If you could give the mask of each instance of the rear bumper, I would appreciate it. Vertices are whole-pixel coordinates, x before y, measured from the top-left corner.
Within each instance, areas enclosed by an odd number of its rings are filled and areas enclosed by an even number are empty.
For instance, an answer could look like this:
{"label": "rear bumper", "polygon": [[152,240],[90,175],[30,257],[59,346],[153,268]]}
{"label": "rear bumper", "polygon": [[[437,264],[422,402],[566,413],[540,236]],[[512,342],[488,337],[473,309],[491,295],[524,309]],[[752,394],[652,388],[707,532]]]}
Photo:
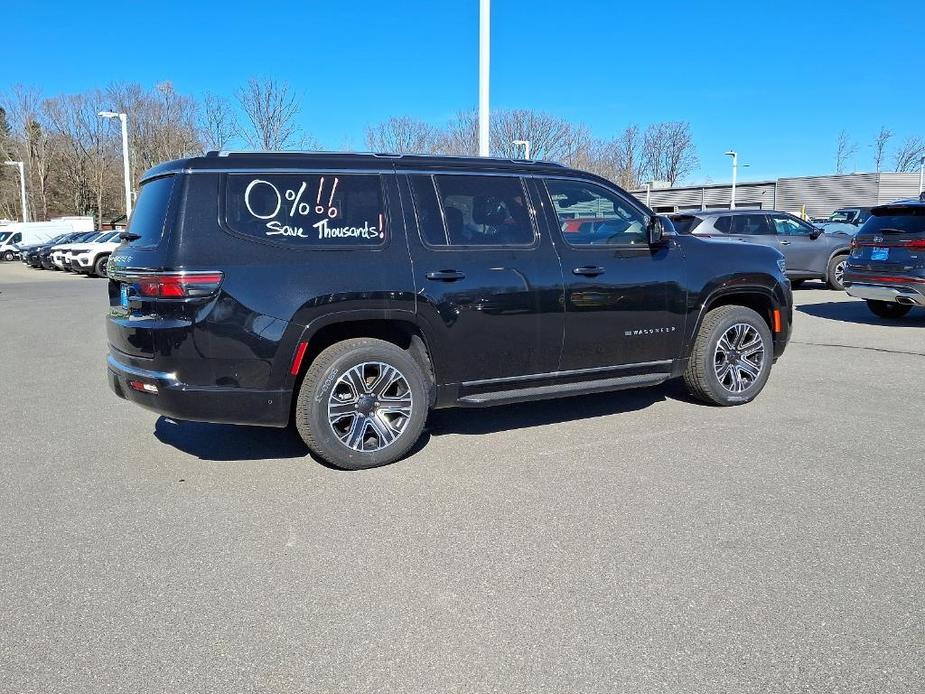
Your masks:
{"label": "rear bumper", "polygon": [[846,287],[846,292],[851,296],[862,299],[888,302],[925,307],[925,287],[892,286],[858,283],[852,283]]}
{"label": "rear bumper", "polygon": [[[109,387],[117,396],[162,415],[181,420],[279,427],[288,426],[291,398],[291,392],[259,390],[229,387],[210,387],[190,386],[177,380],[174,374],[141,368],[121,362],[111,354],[107,358]],[[146,392],[137,390],[128,385],[132,380],[156,387],[157,392]]]}

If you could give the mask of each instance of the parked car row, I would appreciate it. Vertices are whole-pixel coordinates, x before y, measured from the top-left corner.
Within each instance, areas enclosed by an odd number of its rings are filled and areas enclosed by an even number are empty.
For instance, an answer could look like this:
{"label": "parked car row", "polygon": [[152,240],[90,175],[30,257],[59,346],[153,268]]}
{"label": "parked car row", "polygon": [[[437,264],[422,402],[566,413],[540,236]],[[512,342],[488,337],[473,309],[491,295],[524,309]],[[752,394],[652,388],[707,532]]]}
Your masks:
{"label": "parked car row", "polygon": [[47,242],[33,245],[20,247],[20,255],[23,263],[37,269],[69,271],[101,277],[105,277],[110,255],[121,244],[120,231],[93,231],[62,234]]}
{"label": "parked car row", "polygon": [[821,279],[833,289],[842,291],[845,265],[849,254],[851,237],[840,233],[830,233],[788,213],[761,209],[738,209],[705,211],[675,215],[671,217],[675,227],[679,232],[708,237],[717,237],[771,247],[783,252],[786,264],[786,273],[795,288],[808,279]]}
{"label": "parked car row", "polygon": [[[872,208],[842,208],[829,216],[827,223],[812,225],[794,216],[783,212],[755,209],[707,211],[672,215],[672,220],[677,231],[699,236],[729,239],[777,248],[784,254],[787,274],[795,288],[806,279],[822,279],[833,289],[846,290],[849,295],[865,300],[872,313],[881,318],[900,318],[916,307],[925,308],[925,193],[918,198],[901,200]],[[852,232],[846,233],[841,227],[849,224]]]}

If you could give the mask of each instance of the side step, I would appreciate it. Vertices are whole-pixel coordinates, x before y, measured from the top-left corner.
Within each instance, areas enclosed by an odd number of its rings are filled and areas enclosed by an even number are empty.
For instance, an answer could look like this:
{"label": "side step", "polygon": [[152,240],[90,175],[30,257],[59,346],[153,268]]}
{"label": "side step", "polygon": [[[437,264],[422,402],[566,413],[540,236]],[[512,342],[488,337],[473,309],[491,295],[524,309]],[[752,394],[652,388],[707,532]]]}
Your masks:
{"label": "side step", "polygon": [[459,398],[456,403],[462,407],[484,407],[535,400],[581,395],[624,389],[657,385],[668,380],[670,375],[663,373],[617,377],[598,380],[513,389],[470,395]]}

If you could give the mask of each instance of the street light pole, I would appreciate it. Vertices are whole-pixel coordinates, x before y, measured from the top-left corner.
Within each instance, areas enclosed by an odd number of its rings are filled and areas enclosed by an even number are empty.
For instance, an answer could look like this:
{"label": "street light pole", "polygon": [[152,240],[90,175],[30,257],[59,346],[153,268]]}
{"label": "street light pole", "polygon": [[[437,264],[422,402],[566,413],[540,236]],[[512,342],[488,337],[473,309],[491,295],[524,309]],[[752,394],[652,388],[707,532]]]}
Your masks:
{"label": "street light pole", "polygon": [[650,207],[650,200],[652,181],[647,181],[646,186],[646,198],[645,203],[647,207]]}
{"label": "street light pole", "polygon": [[513,140],[512,144],[519,146],[523,146],[525,151],[524,159],[530,160],[531,144],[529,140]]}
{"label": "street light pole", "polygon": [[24,163],[21,161],[15,161],[9,160],[4,162],[6,165],[17,166],[19,170],[22,213],[23,223],[28,222],[28,218],[26,190],[24,171]]}
{"label": "street light pole", "polygon": [[737,176],[737,152],[732,150],[728,150],[724,154],[732,157],[732,183],[731,190],[730,209],[735,209],[736,178]]}
{"label": "street light pole", "polygon": [[925,156],[922,156],[920,160],[920,170],[919,189],[920,197],[925,189]]}
{"label": "street light pole", "polygon": [[130,218],[132,210],[131,183],[128,144],[127,121],[127,114],[110,111],[101,111],[98,115],[104,118],[119,118],[121,127],[123,167],[125,198],[126,222]]}
{"label": "street light pole", "polygon": [[489,89],[490,61],[490,0],[480,0],[479,21],[479,156],[486,157],[490,155],[490,144]]}

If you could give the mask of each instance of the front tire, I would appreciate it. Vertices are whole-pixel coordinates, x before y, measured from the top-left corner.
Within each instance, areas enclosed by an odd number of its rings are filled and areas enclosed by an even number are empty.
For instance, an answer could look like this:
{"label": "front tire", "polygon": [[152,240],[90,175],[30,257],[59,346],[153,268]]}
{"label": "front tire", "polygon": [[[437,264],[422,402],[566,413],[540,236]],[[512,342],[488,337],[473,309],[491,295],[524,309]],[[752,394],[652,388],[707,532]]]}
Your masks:
{"label": "front tire", "polygon": [[830,259],[827,270],[828,285],[832,289],[838,291],[844,291],[844,276],[847,259],[847,255],[839,255]]}
{"label": "front tire", "polygon": [[366,469],[394,462],[408,453],[418,440],[425,424],[429,403],[427,382],[423,370],[408,352],[389,342],[370,338],[356,338],[337,343],[321,352],[308,369],[298,395],[295,414],[296,428],[310,450],[335,467],[352,470]]}
{"label": "front tire", "polygon": [[720,306],[707,314],[695,341],[688,365],[683,377],[691,396],[709,404],[728,406],[743,404],[751,401],[761,392],[769,377],[773,355],[773,340],[767,322],[757,313],[745,306]]}
{"label": "front tire", "polygon": [[3,253],[2,259],[5,261],[13,261],[15,258],[15,254],[11,251],[8,250]]}
{"label": "front tire", "polygon": [[109,256],[105,254],[96,260],[93,266],[93,273],[99,277],[106,277],[107,275],[108,260]]}
{"label": "front tire", "polygon": [[865,300],[870,311],[875,315],[881,318],[888,319],[898,319],[903,317],[909,313],[911,306],[893,302],[872,300]]}

